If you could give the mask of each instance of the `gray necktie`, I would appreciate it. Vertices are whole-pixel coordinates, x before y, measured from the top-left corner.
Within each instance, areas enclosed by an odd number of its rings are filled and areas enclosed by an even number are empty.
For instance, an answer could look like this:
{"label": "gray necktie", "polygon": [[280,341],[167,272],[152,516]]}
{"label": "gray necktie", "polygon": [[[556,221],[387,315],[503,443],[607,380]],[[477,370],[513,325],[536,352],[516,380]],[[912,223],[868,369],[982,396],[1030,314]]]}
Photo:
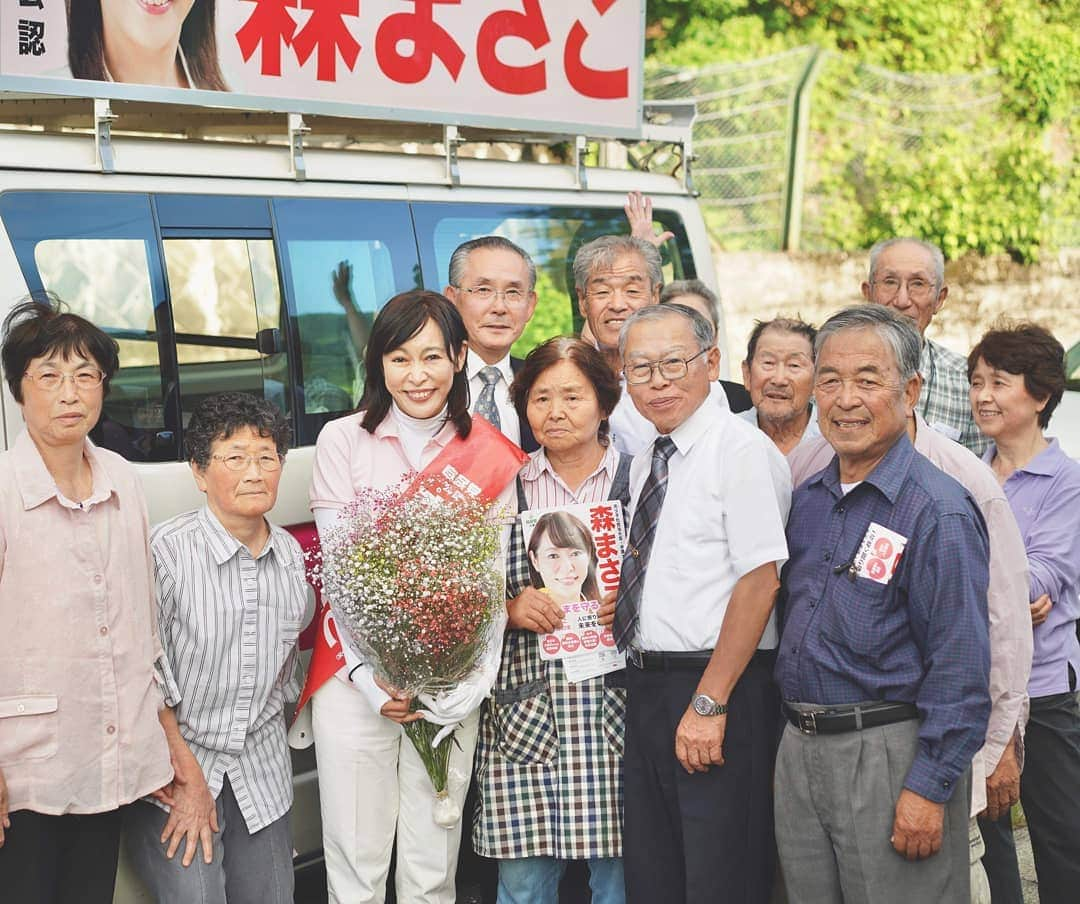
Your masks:
{"label": "gray necktie", "polygon": [[641,592],[668,480],[668,460],[677,448],[668,436],[659,436],[654,443],[650,473],[643,486],[635,509],[628,540],[628,547],[624,557],[613,627],[613,633],[618,649],[625,650],[633,638],[640,613]]}
{"label": "gray necktie", "polygon": [[501,430],[501,422],[495,399],[495,388],[501,376],[500,370],[494,366],[485,366],[479,372],[479,377],[484,385],[479,395],[473,412],[483,417],[497,429]]}

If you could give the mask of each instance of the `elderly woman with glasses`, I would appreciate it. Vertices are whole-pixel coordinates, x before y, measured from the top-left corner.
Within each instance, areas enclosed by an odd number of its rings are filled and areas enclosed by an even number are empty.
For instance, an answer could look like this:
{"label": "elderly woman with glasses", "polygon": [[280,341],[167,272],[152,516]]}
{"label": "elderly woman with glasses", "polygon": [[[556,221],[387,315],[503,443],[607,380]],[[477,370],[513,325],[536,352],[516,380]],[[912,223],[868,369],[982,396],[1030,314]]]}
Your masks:
{"label": "elderly woman with glasses", "polygon": [[153,575],[145,501],[132,467],[118,456],[91,444],[86,436],[100,417],[104,397],[118,366],[118,344],[86,319],[64,312],[52,298],[18,305],[3,323],[3,373],[26,426],[0,458],[0,634],[6,646],[0,661],[0,889],[5,900],[42,903],[110,904],[114,892],[122,808],[148,794],[166,798],[173,778],[168,737],[179,739],[170,706],[179,701],[176,687],[158,641],[153,604]]}
{"label": "elderly woman with glasses", "polygon": [[[996,475],[1013,510],[1027,550],[1030,579],[1029,597],[1035,649],[1029,682],[1030,714],[1024,741],[1024,763],[1020,791],[1031,839],[1042,901],[1073,901],[1080,886],[1080,809],[1077,805],[1077,790],[1080,786],[1080,709],[1077,699],[1080,647],[1077,636],[1080,599],[1080,465],[1044,434],[1065,388],[1064,348],[1043,326],[1025,323],[990,329],[969,354],[970,404],[977,426],[992,442],[984,457]],[[1015,860],[1008,813],[993,826],[984,821],[991,881],[1002,860]]]}
{"label": "elderly woman with glasses", "polygon": [[148,800],[131,806],[125,825],[125,843],[136,869],[157,900],[202,904],[291,904],[293,899],[292,838],[288,820],[292,801],[292,771],[283,709],[299,695],[297,638],[307,612],[308,591],[301,547],[289,533],[265,518],[275,503],[290,434],[288,422],[273,402],[232,391],[202,401],[184,432],[194,482],[206,497],[205,507],[179,515],[157,526],[152,536],[161,641],[183,697],[175,711],[184,742],[177,767],[186,777],[173,788],[174,806],[165,807]]}

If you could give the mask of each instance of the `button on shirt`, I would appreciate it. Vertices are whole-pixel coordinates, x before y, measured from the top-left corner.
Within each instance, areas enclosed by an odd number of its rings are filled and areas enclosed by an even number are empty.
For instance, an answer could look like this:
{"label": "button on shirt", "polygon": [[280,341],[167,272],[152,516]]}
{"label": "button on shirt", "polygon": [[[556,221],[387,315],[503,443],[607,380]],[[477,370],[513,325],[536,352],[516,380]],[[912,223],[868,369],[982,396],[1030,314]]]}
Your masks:
{"label": "button on shirt", "polygon": [[[782,579],[786,613],[775,673],[785,701],[831,706],[876,701],[916,703],[920,712],[919,749],[904,786],[930,800],[944,803],[984,741],[989,713],[988,544],[985,526],[972,499],[958,483],[916,452],[903,434],[873,471],[846,496],[841,490],[837,459],[795,491],[787,530],[790,558]],[[849,568],[871,521],[908,538],[900,564],[887,585],[851,574]]]}
{"label": "button on shirt", "polygon": [[[741,577],[769,561],[781,564],[788,558],[783,527],[790,503],[790,474],[786,461],[766,436],[709,398],[669,436],[677,448],[668,462],[668,482],[642,590],[640,614],[634,645],[640,649],[669,652],[707,650],[715,646],[733,588]],[[633,462],[630,475],[632,511],[650,471],[652,451],[651,443]],[[776,644],[775,617],[771,615],[759,647],[772,649]]]}
{"label": "button on shirt", "polygon": [[183,696],[176,713],[181,733],[202,768],[212,794],[217,797],[227,774],[250,834],[256,832],[288,812],[292,801],[292,772],[283,711],[285,702],[295,702],[299,693],[296,641],[306,609],[308,592],[301,546],[285,531],[271,524],[270,536],[257,557],[227,531],[207,507],[174,517],[155,528],[151,540],[156,572],[162,642]]}
{"label": "button on shirt", "polygon": [[[1030,572],[1030,602],[1045,594],[1049,595],[1053,605],[1046,620],[1034,628],[1034,656],[1028,692],[1032,698],[1076,690],[1076,682],[1070,680],[1070,666],[1075,676],[1080,676],[1080,644],[1077,639],[1076,623],[1080,613],[1078,590],[1080,583],[1080,465],[1061,450],[1057,440],[1052,439],[1049,446],[1007,478],[1003,487],[1017,521],[1025,544]],[[991,445],[983,459],[991,463],[997,450]]]}
{"label": "button on shirt", "polygon": [[85,814],[111,811],[169,783],[172,773],[166,739],[157,715],[164,702],[174,705],[179,695],[159,645],[152,595],[153,570],[148,545],[146,506],[133,467],[119,456],[85,442],[84,453],[92,471],[91,496],[77,504],[63,498],[29,435],[24,431],[0,458],[0,637],[5,645],[0,661],[0,765],[7,783],[10,811],[25,809],[44,814]]}
{"label": "button on shirt", "polygon": [[[501,432],[517,445],[521,444],[520,420],[515,409],[510,400],[508,390],[513,378],[509,354],[493,365],[499,370],[501,378],[495,386],[495,403],[499,415]],[[479,374],[487,365],[480,356],[470,349],[467,353],[466,369],[470,387],[470,411],[475,411],[476,404],[485,385]]]}

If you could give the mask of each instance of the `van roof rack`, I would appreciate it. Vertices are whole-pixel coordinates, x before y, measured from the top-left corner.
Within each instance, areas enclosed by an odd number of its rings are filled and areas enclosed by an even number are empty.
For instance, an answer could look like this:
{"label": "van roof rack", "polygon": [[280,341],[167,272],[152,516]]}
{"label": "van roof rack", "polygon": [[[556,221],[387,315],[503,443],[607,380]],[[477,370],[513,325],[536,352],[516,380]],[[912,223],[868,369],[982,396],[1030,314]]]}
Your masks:
{"label": "van roof rack", "polygon": [[686,192],[694,194],[692,178],[692,127],[697,111],[693,101],[644,101],[641,139],[594,139],[581,134],[537,132],[414,121],[398,121],[135,101],[19,94],[0,91],[0,130],[93,135],[101,171],[116,172],[117,164],[113,149],[113,135],[287,147],[294,177],[300,181],[307,177],[304,149],[353,150],[441,155],[445,158],[446,183],[459,184],[458,158],[464,157],[517,160],[574,166],[577,186],[587,187],[586,163],[595,144],[600,148],[595,157],[601,165],[633,168],[679,175]]}

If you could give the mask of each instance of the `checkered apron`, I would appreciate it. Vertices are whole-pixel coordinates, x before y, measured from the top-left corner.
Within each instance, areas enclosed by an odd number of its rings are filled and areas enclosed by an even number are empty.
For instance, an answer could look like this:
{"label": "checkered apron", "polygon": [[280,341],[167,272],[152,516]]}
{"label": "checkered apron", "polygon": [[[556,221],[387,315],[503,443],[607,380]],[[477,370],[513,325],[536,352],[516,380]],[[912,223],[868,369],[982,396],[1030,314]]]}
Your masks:
{"label": "checkered apron", "polygon": [[[626,699],[624,687],[606,687],[604,676],[574,684],[567,682],[561,663],[540,660],[537,633],[520,629],[507,629],[495,694],[483,705],[476,756],[479,803],[473,819],[474,849],[482,856],[511,859],[540,856],[568,859],[610,858],[622,856],[622,761]],[[514,526],[508,562],[507,598],[513,598],[529,585],[528,561],[519,520]],[[630,456],[622,454],[606,497],[628,506]],[[519,503],[522,510],[529,508],[519,481]]]}

